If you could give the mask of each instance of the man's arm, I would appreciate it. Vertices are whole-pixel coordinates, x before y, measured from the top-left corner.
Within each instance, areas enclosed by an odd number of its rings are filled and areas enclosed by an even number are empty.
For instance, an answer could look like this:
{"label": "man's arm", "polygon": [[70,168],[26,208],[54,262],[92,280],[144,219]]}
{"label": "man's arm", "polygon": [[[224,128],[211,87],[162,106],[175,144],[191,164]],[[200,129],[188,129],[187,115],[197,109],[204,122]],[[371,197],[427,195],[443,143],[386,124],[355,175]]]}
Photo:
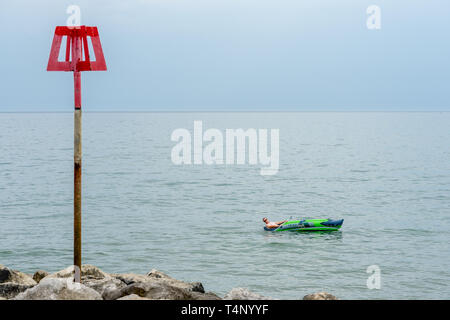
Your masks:
{"label": "man's arm", "polygon": [[289,220],[283,220],[285,221],[276,222],[276,224],[281,225]]}

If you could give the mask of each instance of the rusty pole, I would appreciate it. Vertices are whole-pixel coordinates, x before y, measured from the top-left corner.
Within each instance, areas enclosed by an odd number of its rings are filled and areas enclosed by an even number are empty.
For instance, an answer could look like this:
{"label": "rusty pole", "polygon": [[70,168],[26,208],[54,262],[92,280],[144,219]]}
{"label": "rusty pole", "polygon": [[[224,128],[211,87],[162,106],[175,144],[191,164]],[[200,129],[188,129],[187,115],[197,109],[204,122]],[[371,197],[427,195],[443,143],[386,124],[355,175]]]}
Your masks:
{"label": "rusty pole", "polygon": [[[75,273],[74,278],[75,282],[81,282],[81,266],[82,262],[81,255],[81,235],[82,205],[82,123],[81,100],[81,72],[76,70],[74,71],[74,100],[75,104],[74,117],[74,265]],[[77,63],[81,58],[81,41],[80,37],[73,37],[73,63]]]}

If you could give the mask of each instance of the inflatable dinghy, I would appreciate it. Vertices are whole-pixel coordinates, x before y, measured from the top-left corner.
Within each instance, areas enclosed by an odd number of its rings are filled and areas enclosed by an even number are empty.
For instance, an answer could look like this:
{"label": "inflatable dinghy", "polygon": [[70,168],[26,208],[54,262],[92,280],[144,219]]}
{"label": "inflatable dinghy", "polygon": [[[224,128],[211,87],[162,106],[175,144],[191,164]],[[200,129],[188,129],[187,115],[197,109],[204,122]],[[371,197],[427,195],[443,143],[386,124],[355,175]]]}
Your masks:
{"label": "inflatable dinghy", "polygon": [[336,231],[340,229],[343,223],[344,219],[337,220],[327,219],[306,219],[304,220],[295,220],[287,221],[277,228],[270,228],[264,227],[264,230],[273,232],[286,231]]}

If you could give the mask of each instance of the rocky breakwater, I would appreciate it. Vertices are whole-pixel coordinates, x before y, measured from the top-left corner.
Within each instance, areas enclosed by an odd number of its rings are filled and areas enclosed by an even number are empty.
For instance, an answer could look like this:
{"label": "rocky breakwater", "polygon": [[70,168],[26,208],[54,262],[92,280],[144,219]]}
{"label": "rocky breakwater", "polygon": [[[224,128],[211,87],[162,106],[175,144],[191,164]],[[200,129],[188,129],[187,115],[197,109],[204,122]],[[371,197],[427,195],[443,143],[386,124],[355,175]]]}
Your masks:
{"label": "rocky breakwater", "polygon": [[[81,283],[73,283],[73,277],[74,271],[73,266],[52,274],[41,271],[36,272],[33,277],[24,273],[0,265],[0,299],[27,300],[223,300],[253,300],[272,299],[252,292],[244,288],[235,288],[222,298],[211,292],[206,292],[201,282],[187,282],[175,279],[157,270],[151,270],[148,274],[144,275],[127,273],[109,274],[92,265],[83,265],[81,272]],[[336,297],[328,294],[306,295],[310,299],[328,299]]]}
{"label": "rocky breakwater", "polygon": [[19,271],[10,269],[0,264],[0,297],[5,299],[9,299],[14,297],[20,293],[35,286],[37,283],[32,277],[26,274]]}

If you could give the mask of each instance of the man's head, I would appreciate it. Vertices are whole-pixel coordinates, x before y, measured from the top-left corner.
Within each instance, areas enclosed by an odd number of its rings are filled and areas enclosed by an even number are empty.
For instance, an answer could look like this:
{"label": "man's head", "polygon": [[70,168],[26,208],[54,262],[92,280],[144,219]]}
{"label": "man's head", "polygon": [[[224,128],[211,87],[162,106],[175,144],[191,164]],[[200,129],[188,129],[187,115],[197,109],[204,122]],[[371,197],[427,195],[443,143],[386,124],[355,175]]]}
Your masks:
{"label": "man's head", "polygon": [[261,220],[265,223],[269,222],[268,221],[268,218],[265,217]]}

